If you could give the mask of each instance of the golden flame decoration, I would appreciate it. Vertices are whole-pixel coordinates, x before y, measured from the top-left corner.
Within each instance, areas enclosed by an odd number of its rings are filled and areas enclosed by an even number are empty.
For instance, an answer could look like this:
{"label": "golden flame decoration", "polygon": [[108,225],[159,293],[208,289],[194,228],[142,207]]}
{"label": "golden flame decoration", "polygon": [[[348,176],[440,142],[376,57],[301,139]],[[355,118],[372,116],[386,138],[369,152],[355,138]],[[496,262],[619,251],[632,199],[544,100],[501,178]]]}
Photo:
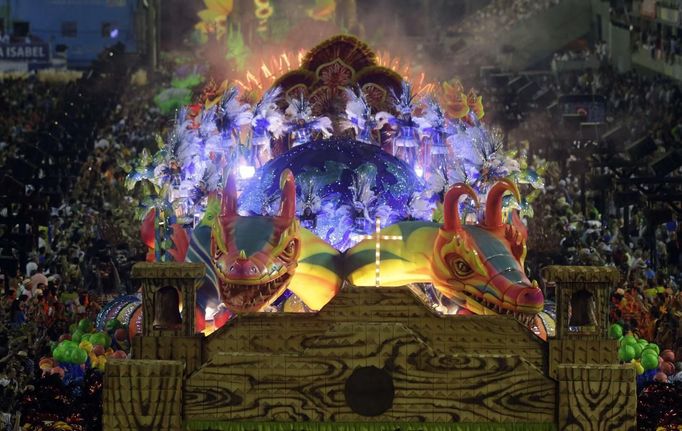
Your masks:
{"label": "golden flame decoration", "polygon": [[[414,97],[437,96],[448,116],[454,119],[466,119],[469,112],[473,112],[479,120],[485,115],[481,96],[472,89],[467,93],[459,80],[455,79],[441,83],[429,82],[424,71],[417,72],[409,63],[385,51],[381,51],[376,54],[377,65],[388,68],[396,72],[405,80],[411,83]],[[273,85],[275,81],[288,72],[300,68],[306,53],[303,49],[296,52],[288,51],[262,59],[259,66],[254,66],[246,72],[243,78],[233,80],[234,84],[238,86],[243,100],[250,103],[256,103],[262,96],[265,91]],[[258,61],[254,61],[253,65],[258,65]]]}
{"label": "golden flame decoration", "polygon": [[261,64],[254,69],[250,69],[246,71],[245,76],[241,79],[235,79],[234,82],[239,88],[242,94],[257,101],[267,89],[271,87],[276,80],[287,72],[300,68],[305,54],[304,49],[297,52],[287,51],[261,60]]}
{"label": "golden flame decoration", "polygon": [[381,51],[376,54],[377,65],[388,68],[399,74],[403,79],[411,84],[414,97],[432,95],[435,91],[437,87],[437,83],[429,82],[426,78],[425,71],[418,72],[407,62],[402,60],[396,56],[391,56],[391,54],[386,51]]}

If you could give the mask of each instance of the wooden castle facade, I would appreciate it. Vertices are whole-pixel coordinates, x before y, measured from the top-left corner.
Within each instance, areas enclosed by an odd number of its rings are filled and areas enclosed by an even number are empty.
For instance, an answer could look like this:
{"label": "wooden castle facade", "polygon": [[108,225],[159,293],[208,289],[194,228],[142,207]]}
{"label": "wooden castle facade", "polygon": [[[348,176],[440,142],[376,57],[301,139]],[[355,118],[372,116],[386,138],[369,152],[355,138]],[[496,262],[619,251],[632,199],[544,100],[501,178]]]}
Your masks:
{"label": "wooden castle facade", "polygon": [[[345,287],[323,310],[313,314],[261,313],[239,316],[209,336],[193,334],[194,282],[204,275],[201,264],[142,263],[135,266],[133,275],[143,281],[144,315],[143,334],[133,340],[133,359],[109,361],[106,368],[104,386],[104,430],[174,430],[191,429],[249,431],[340,430],[474,430],[497,429],[524,430],[634,430],[636,426],[636,395],[634,367],[618,364],[616,342],[606,337],[608,293],[618,274],[607,268],[581,267],[546,267],[543,278],[557,282],[557,334],[546,343],[509,316],[440,316],[428,308],[407,288],[373,288]],[[171,296],[182,305],[182,312],[164,310]]]}

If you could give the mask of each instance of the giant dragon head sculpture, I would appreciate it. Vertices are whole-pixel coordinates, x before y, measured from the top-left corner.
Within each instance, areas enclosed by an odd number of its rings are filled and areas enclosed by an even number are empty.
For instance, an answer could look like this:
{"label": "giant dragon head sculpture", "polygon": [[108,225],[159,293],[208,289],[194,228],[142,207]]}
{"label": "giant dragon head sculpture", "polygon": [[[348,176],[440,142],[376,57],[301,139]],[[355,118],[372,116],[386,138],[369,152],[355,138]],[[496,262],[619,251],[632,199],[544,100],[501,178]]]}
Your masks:
{"label": "giant dragon head sculpture", "polygon": [[530,322],[534,314],[542,311],[544,303],[543,293],[524,273],[523,265],[526,253],[527,231],[514,212],[512,224],[504,224],[502,217],[502,199],[505,192],[510,192],[520,202],[519,192],[514,182],[503,180],[496,183],[488,193],[483,221],[476,225],[462,225],[458,210],[458,199],[464,195],[470,196],[478,206],[478,197],[472,188],[465,184],[457,184],[448,191],[444,200],[444,222],[436,237],[431,260],[433,283],[443,294],[459,303],[466,309],[476,314],[512,314],[524,322]]}
{"label": "giant dragon head sculpture", "polygon": [[299,223],[295,216],[296,193],[293,173],[288,169],[283,171],[280,178],[281,200],[279,211],[276,216],[239,216],[237,210],[237,194],[234,176],[228,177],[223,193],[219,215],[213,223],[210,249],[211,263],[217,277],[221,299],[230,311],[237,312],[259,311],[273,302],[285,291],[297,267],[300,250],[300,232]]}

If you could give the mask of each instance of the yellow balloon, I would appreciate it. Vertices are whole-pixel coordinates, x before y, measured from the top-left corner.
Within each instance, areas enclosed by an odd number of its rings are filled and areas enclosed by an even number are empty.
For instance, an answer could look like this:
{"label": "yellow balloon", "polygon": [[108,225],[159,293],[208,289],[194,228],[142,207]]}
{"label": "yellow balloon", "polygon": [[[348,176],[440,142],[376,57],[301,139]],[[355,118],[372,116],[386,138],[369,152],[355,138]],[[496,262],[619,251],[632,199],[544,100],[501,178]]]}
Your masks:
{"label": "yellow balloon", "polygon": [[103,371],[105,367],[107,361],[105,356],[100,356],[96,367],[97,368]]}
{"label": "yellow balloon", "polygon": [[89,341],[85,340],[80,342],[79,347],[89,353],[90,352],[92,351],[93,345]]}

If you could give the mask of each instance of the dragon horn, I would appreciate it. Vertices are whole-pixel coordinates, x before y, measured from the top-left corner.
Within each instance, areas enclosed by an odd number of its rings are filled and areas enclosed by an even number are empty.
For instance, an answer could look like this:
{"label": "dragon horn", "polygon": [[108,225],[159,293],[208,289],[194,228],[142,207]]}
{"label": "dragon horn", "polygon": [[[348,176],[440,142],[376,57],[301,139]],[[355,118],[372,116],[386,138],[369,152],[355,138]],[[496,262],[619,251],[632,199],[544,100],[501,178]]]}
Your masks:
{"label": "dragon horn", "polygon": [[461,223],[458,206],[460,196],[465,195],[470,196],[478,207],[478,198],[475,192],[468,184],[462,183],[457,183],[450,188],[446,194],[444,200],[444,207],[443,211],[444,219],[444,230],[449,231],[457,231],[461,230]]}
{"label": "dragon horn", "polygon": [[511,191],[517,202],[521,202],[520,193],[515,183],[507,179],[502,179],[495,183],[489,192],[486,203],[486,208],[484,220],[484,226],[490,228],[497,228],[503,225],[502,212],[503,196],[506,191]]}
{"label": "dragon horn", "polygon": [[292,171],[286,168],[282,173],[280,177],[281,203],[278,216],[286,219],[290,221],[294,218],[296,209],[295,210],[296,198],[296,188]]}
{"label": "dragon horn", "polygon": [[229,216],[237,214],[237,198],[236,181],[233,173],[229,173],[223,192],[221,204],[221,208],[220,217]]}

